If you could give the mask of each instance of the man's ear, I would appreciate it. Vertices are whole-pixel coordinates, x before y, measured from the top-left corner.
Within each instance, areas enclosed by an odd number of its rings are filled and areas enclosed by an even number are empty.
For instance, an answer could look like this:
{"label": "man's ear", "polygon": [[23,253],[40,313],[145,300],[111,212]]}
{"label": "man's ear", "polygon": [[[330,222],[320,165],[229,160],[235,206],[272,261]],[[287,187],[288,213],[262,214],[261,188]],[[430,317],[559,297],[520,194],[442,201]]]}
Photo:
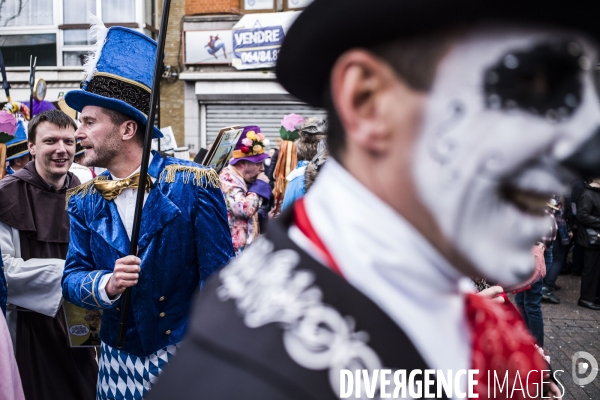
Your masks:
{"label": "man's ear", "polygon": [[135,136],[138,130],[139,126],[134,120],[129,120],[124,122],[121,126],[121,132],[123,141],[124,140],[132,140]]}
{"label": "man's ear", "polygon": [[336,61],[331,73],[331,86],[333,102],[338,115],[346,133],[348,140],[357,142],[360,147],[376,153],[386,151],[390,134],[393,128],[384,112],[390,105],[385,104],[387,94],[396,79],[396,75],[387,63],[366,50],[354,49],[345,53]]}
{"label": "man's ear", "polygon": [[35,144],[29,141],[27,143],[29,151],[30,151],[31,156],[35,156]]}

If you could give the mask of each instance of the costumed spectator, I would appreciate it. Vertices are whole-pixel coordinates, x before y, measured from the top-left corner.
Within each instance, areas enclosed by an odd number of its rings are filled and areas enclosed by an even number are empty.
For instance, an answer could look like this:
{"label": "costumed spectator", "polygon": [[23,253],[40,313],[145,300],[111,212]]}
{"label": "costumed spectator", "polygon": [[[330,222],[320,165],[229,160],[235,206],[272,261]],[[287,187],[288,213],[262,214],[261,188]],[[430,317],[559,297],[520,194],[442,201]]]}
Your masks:
{"label": "costumed spectator", "polygon": [[6,143],[13,141],[18,127],[16,118],[11,114],[4,111],[0,111],[0,180],[8,173],[8,168],[5,169],[6,163],[6,158],[7,150]]}
{"label": "costumed spectator", "polygon": [[593,178],[586,186],[577,201],[577,218],[578,226],[577,243],[583,248],[583,269],[581,278],[580,297],[578,301],[579,306],[594,310],[600,310],[600,302],[598,301],[600,278],[600,178]]}
{"label": "costumed spectator", "polygon": [[295,142],[298,162],[295,169],[286,177],[288,184],[285,191],[282,208],[284,210],[305,194],[305,174],[306,168],[309,163],[317,153],[317,147],[320,141],[326,138],[327,124],[326,120],[313,117],[306,119],[304,123],[300,126],[296,126],[298,131],[299,137]]}
{"label": "costumed spectator", "polygon": [[317,153],[310,162],[307,166],[305,173],[305,194],[314,183],[321,169],[325,164],[329,157],[329,152],[327,147],[327,143],[325,140],[321,140],[317,147]]}
{"label": "costumed spectator", "polygon": [[573,227],[575,239],[572,254],[572,275],[581,276],[582,274],[584,262],[583,261],[583,248],[577,239],[579,235],[579,223],[577,219],[577,203],[581,195],[585,189],[586,181],[582,179],[578,179],[573,182],[571,186],[571,204],[573,216]]}
{"label": "costumed spectator", "polygon": [[544,324],[541,304],[543,297],[543,278],[547,275],[547,271],[552,262],[552,252],[547,249],[552,245],[557,235],[557,224],[554,217],[555,203],[547,203],[546,213],[548,224],[547,231],[543,237],[541,242],[533,248],[533,253],[535,264],[539,264],[543,260],[545,268],[544,276],[539,277],[536,281],[531,283],[529,288],[519,291],[515,296],[515,302],[521,313],[528,329],[540,347],[544,348]]}
{"label": "costumed spectator", "polygon": [[85,150],[82,146],[80,142],[77,142],[76,147],[76,151],[74,161],[69,170],[71,172],[76,175],[82,184],[88,182],[94,178],[94,174],[91,169],[84,165],[85,161]]}
{"label": "costumed spectator", "polygon": [[[270,158],[265,160],[265,174],[268,178],[271,189],[273,189],[275,185],[275,179],[274,174],[277,163],[278,158],[279,150],[278,148],[273,148],[268,151]],[[274,205],[274,197],[272,197],[272,201]]]}
{"label": "costumed spectator", "polygon": [[560,300],[554,292],[562,288],[555,283],[565,263],[572,234],[565,219],[563,209],[563,203],[560,196],[554,196],[547,205],[551,210],[557,226],[556,236],[551,245],[551,260],[547,265],[547,272],[543,281],[542,294],[542,300],[555,304],[559,304]]}
{"label": "costumed spectator", "polygon": [[240,254],[257,239],[260,233],[259,218],[258,212],[264,198],[267,202],[271,195],[271,191],[267,179],[263,180],[258,178],[264,171],[264,160],[269,156],[264,152],[263,137],[258,126],[247,126],[243,131],[234,149],[230,163],[220,173],[221,189],[225,197],[230,231],[236,256]]}
{"label": "costumed spectator", "polygon": [[25,400],[22,386],[17,365],[15,361],[11,338],[9,332],[4,315],[5,314],[0,313],[0,400]]}
{"label": "costumed spectator", "polygon": [[[33,114],[34,116],[45,111],[57,109],[56,108],[53,104],[54,103],[44,100],[38,100],[34,98],[33,101]],[[29,108],[31,110],[30,101],[26,101],[22,103]]]}
{"label": "costumed spectator", "polygon": [[[482,278],[473,279],[479,295],[486,297],[495,301],[507,308],[517,310],[521,314],[526,325],[536,341],[542,355],[544,354],[543,345],[543,317],[541,307],[541,302],[538,283],[537,290],[531,291],[533,285],[541,281],[546,276],[546,262],[544,257],[545,247],[544,243],[539,242],[531,248],[531,252],[534,262],[534,272],[527,280],[510,286],[504,286],[492,285]],[[510,292],[515,294],[516,309],[506,294]],[[544,357],[549,361],[549,356]]]}
{"label": "costumed spectator", "polygon": [[[278,153],[278,148],[271,148],[268,152],[269,158],[265,159],[265,170],[264,174],[267,178],[271,191],[271,195],[268,201],[263,201],[259,210],[259,217],[260,233],[264,234],[267,232],[271,209],[272,211],[276,203],[272,194],[275,183],[275,179],[273,174],[275,169]],[[259,175],[260,180],[261,175]]]}
{"label": "costumed spectator", "polygon": [[[71,239],[63,277],[63,294],[68,301],[90,310],[103,309],[100,337],[101,342],[96,399],[141,399],[171,360],[186,330],[192,297],[208,276],[234,256],[227,221],[227,213],[216,172],[186,160],[162,157],[158,152],[152,152],[148,169],[148,180],[139,235],[137,256],[129,255],[147,119],[157,43],[136,30],[120,27],[107,28],[95,18],[91,30],[96,33],[97,47],[87,68],[82,88],[65,94],[65,102],[80,113],[81,124],[75,136],[86,150],[85,164],[108,169],[96,178],[68,193],[68,210],[71,221]],[[131,287],[131,299],[123,346],[117,349],[122,293]],[[163,134],[156,128],[152,128],[152,138],[160,138]]]}
{"label": "costumed spectator", "polygon": [[287,177],[297,165],[297,152],[295,142],[299,136],[296,126],[304,124],[304,118],[296,114],[287,114],[281,122],[280,133],[281,141],[279,144],[277,159],[273,176],[275,181],[273,190],[275,214],[280,213],[284,196],[288,182]]}
{"label": "costumed spectator", "polygon": [[9,164],[6,168],[6,174],[12,175],[17,171],[25,167],[25,166],[31,159],[30,153],[27,142],[27,136],[24,124],[22,120],[18,120],[18,127],[15,133],[15,138],[6,144],[6,160]]}
{"label": "costumed spectator", "polygon": [[[479,7],[474,2],[363,0],[313,0],[291,25],[278,55],[276,74],[280,85],[292,95],[314,107],[326,107],[329,114],[328,143],[331,156],[306,196],[271,224],[268,233],[216,275],[199,295],[181,353],[146,400],[210,398],[290,399],[299,398],[339,399],[342,370],[375,372],[382,368],[406,371],[407,375],[428,369],[457,371],[475,369],[473,394],[488,399],[492,371],[505,379],[503,385],[522,388],[502,398],[529,399],[528,391],[538,397],[561,398],[560,387],[541,371],[550,369],[518,312],[464,290],[466,276],[480,276],[508,287],[520,283],[535,272],[530,246],[548,233],[545,202],[562,187],[568,171],[600,173],[597,148],[600,107],[593,71],[600,35],[591,2],[576,0],[565,14],[563,1],[551,0],[526,8],[514,2],[495,2]],[[560,79],[549,76],[548,71],[559,71]],[[446,398],[464,397],[455,392]]]}
{"label": "costumed spectator", "polygon": [[[24,123],[25,116],[29,117],[29,112],[28,108],[20,103],[12,102],[8,102],[0,113],[0,179],[7,175],[12,174],[23,167],[30,159],[29,151],[27,143],[27,136]],[[4,168],[7,160],[10,164]]]}
{"label": "costumed spectator", "polygon": [[30,399],[55,399],[59,392],[61,399],[94,399],[96,378],[98,372],[94,348],[71,348],[62,304],[61,280],[69,243],[69,218],[65,208],[66,191],[80,184],[77,177],[68,172],[75,150],[75,122],[60,110],[53,110],[36,115],[28,124],[28,143],[30,152],[36,158],[22,169],[0,181],[0,242],[8,291],[8,308],[7,319],[12,334],[16,357],[26,397]]}
{"label": "costumed spectator", "polygon": [[261,188],[254,188],[255,192],[261,197],[261,204],[257,212],[258,216],[259,230],[259,234],[263,235],[267,232],[268,228],[268,224],[270,217],[269,213],[272,207],[272,203],[271,201],[273,197],[269,183],[268,177],[262,172],[257,178],[257,180],[260,180],[266,183],[268,185],[259,184]]}
{"label": "costumed spectator", "polygon": [[265,167],[270,166],[273,160],[272,160],[276,153],[277,149],[275,148],[270,148],[267,152],[267,153],[269,157],[266,159],[265,160]]}

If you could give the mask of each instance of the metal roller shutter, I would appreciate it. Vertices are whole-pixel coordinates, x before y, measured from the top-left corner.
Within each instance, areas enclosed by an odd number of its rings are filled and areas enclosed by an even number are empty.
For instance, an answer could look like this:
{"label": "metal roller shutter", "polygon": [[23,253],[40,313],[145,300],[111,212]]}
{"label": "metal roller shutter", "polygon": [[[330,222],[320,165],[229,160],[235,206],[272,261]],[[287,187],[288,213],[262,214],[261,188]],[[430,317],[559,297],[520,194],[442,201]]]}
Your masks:
{"label": "metal roller shutter", "polygon": [[261,132],[271,141],[272,145],[276,143],[275,139],[279,137],[280,123],[284,116],[291,113],[295,113],[301,115],[306,118],[311,116],[322,117],[327,116],[324,110],[313,108],[307,105],[297,104],[258,104],[254,105],[210,104],[206,104],[206,124],[207,144],[213,142],[221,128],[234,125],[244,126],[253,125],[257,125],[261,128]]}

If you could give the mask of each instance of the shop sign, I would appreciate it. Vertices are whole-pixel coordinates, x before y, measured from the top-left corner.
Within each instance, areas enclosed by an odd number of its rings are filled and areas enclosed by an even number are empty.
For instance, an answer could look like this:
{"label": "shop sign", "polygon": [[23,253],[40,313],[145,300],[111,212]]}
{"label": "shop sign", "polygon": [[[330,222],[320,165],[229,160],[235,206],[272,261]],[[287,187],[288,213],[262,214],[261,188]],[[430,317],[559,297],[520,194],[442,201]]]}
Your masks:
{"label": "shop sign", "polygon": [[285,33],[299,12],[281,12],[281,13],[263,14],[253,14],[244,16],[233,28],[233,58],[232,65],[238,69],[251,69],[275,67],[281,45],[285,37]]}

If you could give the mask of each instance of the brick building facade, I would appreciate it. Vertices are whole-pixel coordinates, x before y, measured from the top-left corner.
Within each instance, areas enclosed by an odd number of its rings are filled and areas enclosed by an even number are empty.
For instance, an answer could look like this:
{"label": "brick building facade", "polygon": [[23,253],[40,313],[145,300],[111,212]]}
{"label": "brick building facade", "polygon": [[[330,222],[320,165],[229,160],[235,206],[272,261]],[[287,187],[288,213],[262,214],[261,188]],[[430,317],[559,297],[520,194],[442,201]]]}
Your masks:
{"label": "brick building facade", "polygon": [[[184,142],[184,108],[183,104],[184,92],[184,83],[179,80],[171,81],[163,79],[161,82],[160,95],[161,108],[160,111],[160,127],[171,126],[174,132],[177,143],[181,146]],[[187,11],[186,4],[186,0],[171,0],[171,6],[169,14],[169,21],[165,46],[165,55],[164,64],[176,67],[180,71],[182,66],[180,48],[181,50],[181,21]],[[158,20],[160,21],[162,14],[163,0],[159,0],[158,9]]]}
{"label": "brick building facade", "polygon": [[[291,23],[297,14],[286,10],[298,10],[311,0],[185,0],[185,15],[182,20],[180,51],[182,67],[179,78],[183,88],[183,142],[180,141],[179,121],[168,122],[174,127],[178,144],[184,143],[193,155],[212,142],[221,128],[233,125],[259,125],[263,133],[276,145],[279,135],[280,122],[284,115],[294,112],[305,116],[324,115],[323,110],[315,110],[292,97],[277,83],[274,71],[274,64],[240,68],[240,57],[234,52],[233,29],[238,28],[249,14],[263,20],[252,22],[250,27],[276,25]],[[176,89],[177,96],[166,95],[161,97],[164,108],[172,106],[168,104],[175,101],[182,91]],[[166,126],[166,111],[161,113],[161,125]],[[270,62],[276,58],[276,51],[269,55]],[[239,63],[232,66],[232,59]],[[176,111],[169,110],[174,116]]]}
{"label": "brick building facade", "polygon": [[232,13],[236,14],[240,12],[240,0],[187,0],[186,2],[185,15],[191,15],[208,14],[217,13]]}

